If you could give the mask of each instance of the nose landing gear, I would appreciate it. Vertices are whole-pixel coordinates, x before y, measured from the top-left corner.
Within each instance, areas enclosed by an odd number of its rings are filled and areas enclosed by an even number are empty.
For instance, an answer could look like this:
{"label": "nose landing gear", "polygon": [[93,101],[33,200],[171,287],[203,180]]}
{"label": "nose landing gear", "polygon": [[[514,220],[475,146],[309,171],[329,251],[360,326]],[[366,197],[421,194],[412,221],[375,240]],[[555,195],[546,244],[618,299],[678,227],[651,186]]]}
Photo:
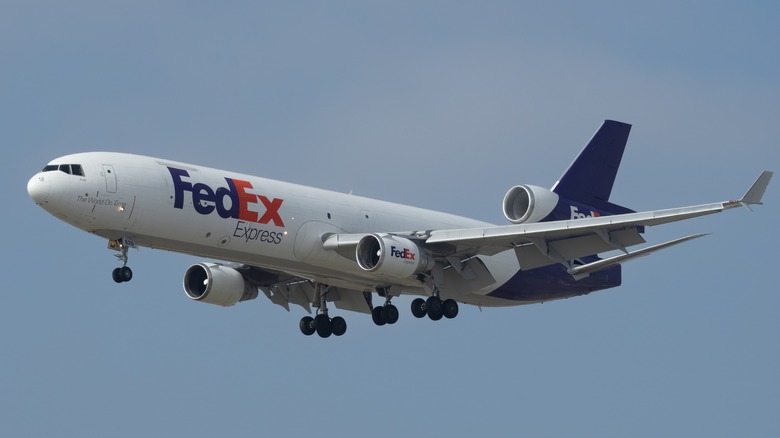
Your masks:
{"label": "nose landing gear", "polygon": [[108,248],[121,253],[114,255],[122,262],[122,266],[114,269],[112,275],[113,280],[117,283],[129,282],[133,278],[133,273],[130,267],[127,266],[128,258],[128,249],[137,247],[132,240],[124,238],[119,238],[121,239],[109,240]]}
{"label": "nose landing gear", "polygon": [[128,266],[123,266],[113,269],[112,276],[113,280],[117,283],[127,282],[131,280],[133,275],[132,271]]}

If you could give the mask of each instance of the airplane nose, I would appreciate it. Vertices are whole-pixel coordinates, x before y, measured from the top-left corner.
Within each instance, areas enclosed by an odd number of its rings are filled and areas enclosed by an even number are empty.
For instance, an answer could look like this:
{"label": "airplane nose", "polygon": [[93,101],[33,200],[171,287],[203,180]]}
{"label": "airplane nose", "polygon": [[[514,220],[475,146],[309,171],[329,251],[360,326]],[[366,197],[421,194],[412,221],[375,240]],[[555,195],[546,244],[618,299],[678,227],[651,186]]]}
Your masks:
{"label": "airplane nose", "polygon": [[29,196],[33,199],[36,204],[41,205],[45,204],[48,199],[50,191],[50,185],[45,176],[39,173],[31,178],[28,182],[27,189]]}

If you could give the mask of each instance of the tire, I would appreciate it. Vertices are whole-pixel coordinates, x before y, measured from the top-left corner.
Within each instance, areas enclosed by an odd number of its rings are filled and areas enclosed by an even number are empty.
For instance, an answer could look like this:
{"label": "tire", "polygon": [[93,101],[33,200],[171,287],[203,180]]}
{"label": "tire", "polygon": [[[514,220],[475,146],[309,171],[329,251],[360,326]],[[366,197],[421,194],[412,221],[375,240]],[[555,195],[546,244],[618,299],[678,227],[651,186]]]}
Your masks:
{"label": "tire", "polygon": [[123,282],[128,282],[132,279],[133,275],[132,271],[129,267],[125,266],[124,266],[120,268],[119,269],[119,273],[121,278]]}
{"label": "tire", "polygon": [[330,322],[332,327],[332,334],[336,336],[341,336],[345,333],[347,329],[347,324],[343,317],[338,316],[333,318]]}
{"label": "tire", "polygon": [[329,316],[322,314],[320,314],[315,317],[314,322],[314,326],[318,335],[323,338],[328,338],[332,333],[332,326]]}
{"label": "tire", "polygon": [[312,336],[315,332],[315,328],[313,327],[313,323],[314,319],[309,316],[305,316],[300,320],[299,327],[302,333],[307,336]]}
{"label": "tire", "polygon": [[422,318],[426,316],[425,304],[425,300],[421,298],[416,298],[411,304],[411,311],[414,317],[418,318]]}
{"label": "tire", "polygon": [[115,268],[112,272],[112,276],[113,280],[117,283],[121,283],[123,282],[120,271],[120,268]]}
{"label": "tire", "polygon": [[446,299],[443,304],[443,316],[449,319],[455,318],[458,314],[459,310],[458,304],[455,300],[451,299]]}
{"label": "tire", "polygon": [[372,308],[372,319],[374,323],[378,326],[384,326],[387,322],[385,316],[384,307],[379,306]]}
{"label": "tire", "polygon": [[441,319],[443,315],[443,305],[441,300],[436,296],[430,296],[426,301],[426,310],[428,317],[432,320],[436,321]]}
{"label": "tire", "polygon": [[384,314],[385,320],[387,324],[394,324],[398,321],[399,317],[399,312],[396,306],[390,304],[384,307]]}

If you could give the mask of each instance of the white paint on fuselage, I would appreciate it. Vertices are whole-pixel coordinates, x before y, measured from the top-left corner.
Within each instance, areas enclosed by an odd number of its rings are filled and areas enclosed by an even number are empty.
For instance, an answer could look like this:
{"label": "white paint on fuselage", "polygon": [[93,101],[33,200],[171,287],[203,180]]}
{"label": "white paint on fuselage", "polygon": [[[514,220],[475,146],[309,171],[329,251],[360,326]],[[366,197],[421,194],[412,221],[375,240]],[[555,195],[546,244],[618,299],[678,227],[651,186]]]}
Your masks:
{"label": "white paint on fuselage", "polygon": [[[289,272],[320,282],[353,289],[370,291],[391,282],[359,268],[355,260],[350,260],[335,252],[322,249],[322,236],[327,233],[402,232],[489,226],[484,222],[440,212],[184,163],[123,153],[95,152],[69,155],[55,159],[49,164],[81,164],[85,176],[69,175],[59,171],[40,172],[29,181],[28,190],[36,203],[56,217],[81,229],[109,239],[130,238],[139,245]],[[182,178],[192,185],[201,183],[214,190],[227,185],[225,178],[248,182],[252,185],[251,194],[265,196],[268,202],[282,200],[278,210],[278,218],[284,226],[274,220],[264,224],[235,218],[223,218],[215,210],[208,214],[200,214],[194,209],[192,192],[184,192],[182,208],[175,208],[174,181],[168,167],[184,170],[190,175]],[[520,269],[512,250],[481,258],[496,281],[480,290],[464,291],[454,285],[445,285],[442,296],[455,296],[459,301],[488,306],[520,304],[524,303],[484,296],[506,282]],[[415,278],[393,279],[392,283],[401,286],[405,293],[426,294]],[[258,216],[263,216],[265,206],[259,202],[246,206]]]}

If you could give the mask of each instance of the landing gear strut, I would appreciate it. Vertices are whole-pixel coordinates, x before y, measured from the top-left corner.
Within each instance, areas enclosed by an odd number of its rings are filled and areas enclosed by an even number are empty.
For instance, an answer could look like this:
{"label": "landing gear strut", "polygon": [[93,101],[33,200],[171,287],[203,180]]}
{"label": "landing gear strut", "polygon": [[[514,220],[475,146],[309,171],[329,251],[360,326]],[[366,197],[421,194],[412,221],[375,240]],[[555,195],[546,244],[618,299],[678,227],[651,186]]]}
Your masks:
{"label": "landing gear strut", "polygon": [[319,310],[313,319],[311,316],[305,316],[300,320],[299,327],[302,333],[307,336],[313,335],[316,332],[321,338],[327,338],[332,335],[341,336],[346,332],[347,326],[346,322],[343,317],[338,316],[331,319],[328,314],[326,295],[330,287],[317,284],[315,287],[316,292],[319,296],[320,302]]}
{"label": "landing gear strut", "polygon": [[121,239],[110,240],[108,244],[109,249],[121,252],[115,255],[122,263],[122,266],[114,269],[112,275],[113,280],[117,283],[129,282],[133,276],[132,270],[127,266],[128,258],[128,249],[135,246],[134,242],[128,239],[120,238]]}

